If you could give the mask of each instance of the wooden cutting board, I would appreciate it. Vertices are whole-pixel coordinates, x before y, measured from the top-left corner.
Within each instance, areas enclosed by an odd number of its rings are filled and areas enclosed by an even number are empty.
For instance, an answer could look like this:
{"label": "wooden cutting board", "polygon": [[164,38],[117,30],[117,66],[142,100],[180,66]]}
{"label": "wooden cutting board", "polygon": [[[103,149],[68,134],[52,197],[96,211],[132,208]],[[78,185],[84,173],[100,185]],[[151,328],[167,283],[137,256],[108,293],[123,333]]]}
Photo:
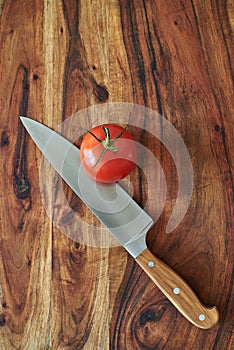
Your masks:
{"label": "wooden cutting board", "polygon": [[[233,1],[123,0],[44,1],[0,0],[0,162],[0,221],[0,350],[35,349],[134,350],[138,349],[195,350],[230,350],[234,348],[233,301],[233,113],[233,34],[234,12]],[[193,191],[190,206],[184,218],[171,234],[166,234],[165,229],[176,200],[178,188],[178,178],[175,165],[166,147],[150,134],[138,128],[133,129],[137,140],[152,151],[164,171],[167,184],[167,196],[163,212],[147,237],[149,249],[182,276],[196,292],[204,304],[218,307],[221,321],[211,330],[198,329],[185,320],[121,247],[101,248],[75,241],[68,237],[49,219],[42,199],[39,179],[47,184],[52,178],[39,178],[41,154],[27,134],[18,119],[18,115],[27,115],[55,129],[73,114],[88,107],[109,102],[129,102],[148,107],[164,116],[173,125],[184,140],[192,161],[194,177]],[[65,184],[60,184],[74,215],[94,227],[99,224]],[[136,167],[130,177],[136,201],[143,207],[148,197],[147,175]],[[57,194],[56,187],[47,194],[48,203],[55,203]],[[63,216],[63,206],[54,208],[69,228],[69,217]],[[155,204],[150,202],[149,209]]]}

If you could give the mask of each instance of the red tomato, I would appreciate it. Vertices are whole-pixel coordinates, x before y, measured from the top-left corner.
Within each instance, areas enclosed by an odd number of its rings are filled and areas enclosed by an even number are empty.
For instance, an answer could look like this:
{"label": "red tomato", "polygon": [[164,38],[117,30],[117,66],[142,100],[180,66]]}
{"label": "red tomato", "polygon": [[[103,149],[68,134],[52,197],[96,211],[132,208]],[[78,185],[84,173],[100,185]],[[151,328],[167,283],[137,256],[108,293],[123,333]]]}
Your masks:
{"label": "red tomato", "polygon": [[136,145],[131,135],[127,129],[127,127],[123,128],[122,126],[114,124],[107,124],[103,125],[100,125],[91,129],[85,136],[82,142],[80,150],[80,156],[83,167],[88,175],[94,180],[105,183],[109,183],[118,181],[127,176],[131,171],[135,164],[137,155]]}

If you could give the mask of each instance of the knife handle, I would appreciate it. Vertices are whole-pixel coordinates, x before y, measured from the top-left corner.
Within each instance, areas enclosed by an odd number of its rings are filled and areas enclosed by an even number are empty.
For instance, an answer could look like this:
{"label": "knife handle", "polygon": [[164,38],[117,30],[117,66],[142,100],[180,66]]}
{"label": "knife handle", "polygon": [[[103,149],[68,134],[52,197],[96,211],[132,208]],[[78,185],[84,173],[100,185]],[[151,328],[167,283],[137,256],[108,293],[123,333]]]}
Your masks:
{"label": "knife handle", "polygon": [[218,322],[219,316],[217,308],[215,306],[210,308],[203,305],[202,304],[194,292],[182,278],[175,272],[159,259],[152,254],[148,249],[145,249],[135,260],[164,294],[185,318],[189,320],[193,324],[199,328],[208,329],[214,326]]}

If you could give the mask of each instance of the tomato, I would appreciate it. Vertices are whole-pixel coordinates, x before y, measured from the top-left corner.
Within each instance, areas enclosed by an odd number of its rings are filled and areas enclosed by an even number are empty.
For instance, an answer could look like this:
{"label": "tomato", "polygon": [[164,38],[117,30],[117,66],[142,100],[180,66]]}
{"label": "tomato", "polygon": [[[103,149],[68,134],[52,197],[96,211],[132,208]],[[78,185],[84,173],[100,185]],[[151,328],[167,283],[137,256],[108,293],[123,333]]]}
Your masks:
{"label": "tomato", "polygon": [[84,169],[89,176],[96,181],[107,183],[116,182],[127,176],[131,171],[136,163],[137,153],[136,144],[126,126],[125,128],[116,124],[106,124],[104,125],[100,125],[93,128],[85,135],[80,148],[80,158]]}

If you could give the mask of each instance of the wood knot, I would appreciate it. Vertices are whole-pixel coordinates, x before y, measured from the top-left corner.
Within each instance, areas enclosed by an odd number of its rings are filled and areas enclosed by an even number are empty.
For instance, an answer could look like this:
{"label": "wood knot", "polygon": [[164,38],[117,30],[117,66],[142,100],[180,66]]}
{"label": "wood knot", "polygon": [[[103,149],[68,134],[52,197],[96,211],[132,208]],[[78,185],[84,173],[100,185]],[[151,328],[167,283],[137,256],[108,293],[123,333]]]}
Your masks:
{"label": "wood knot", "polygon": [[97,84],[94,88],[93,91],[98,100],[103,103],[103,102],[107,101],[109,97],[109,93],[105,87],[101,85]]}
{"label": "wood knot", "polygon": [[24,221],[23,220],[18,223],[18,228],[19,232],[22,232],[24,224]]}
{"label": "wood knot", "polygon": [[0,144],[0,148],[4,147],[5,146],[9,145],[9,137],[6,131],[3,131],[1,134]]}
{"label": "wood knot", "polygon": [[144,311],[140,317],[139,322],[139,323],[141,326],[145,326],[147,323],[152,322],[159,322],[161,319],[163,315],[165,310],[162,308],[156,311],[151,309]]}
{"label": "wood knot", "polygon": [[79,265],[79,267],[83,267],[87,263],[86,248],[84,245],[77,243],[79,242],[74,242],[76,243],[71,247],[71,249],[69,253],[69,258],[70,262],[76,265]]}
{"label": "wood knot", "polygon": [[14,190],[17,198],[22,199],[24,199],[28,197],[30,193],[30,182],[24,177],[19,177],[16,175],[15,174],[14,183]]}
{"label": "wood knot", "polygon": [[77,251],[80,247],[80,246],[79,242],[74,242],[74,246]]}
{"label": "wood knot", "polygon": [[214,130],[217,132],[221,131],[220,130],[220,126],[216,124],[214,127]]}
{"label": "wood knot", "polygon": [[18,314],[22,313],[22,312],[24,308],[24,304],[23,303],[19,303],[15,305],[15,312]]}
{"label": "wood knot", "polygon": [[6,326],[5,325],[6,322],[5,315],[3,312],[0,316],[0,327]]}
{"label": "wood knot", "polygon": [[134,322],[134,327],[133,325],[134,332],[134,336],[135,340],[140,346],[140,348],[154,349],[158,349],[159,344],[160,348],[164,341],[164,331],[167,324],[170,328],[171,320],[172,322],[170,313],[166,313],[167,309],[165,305],[160,302],[160,303],[155,304],[143,309],[137,316]]}
{"label": "wood knot", "polygon": [[72,212],[65,213],[67,212],[65,212],[63,216],[61,218],[61,223],[64,225],[68,224],[72,221],[74,213]]}

